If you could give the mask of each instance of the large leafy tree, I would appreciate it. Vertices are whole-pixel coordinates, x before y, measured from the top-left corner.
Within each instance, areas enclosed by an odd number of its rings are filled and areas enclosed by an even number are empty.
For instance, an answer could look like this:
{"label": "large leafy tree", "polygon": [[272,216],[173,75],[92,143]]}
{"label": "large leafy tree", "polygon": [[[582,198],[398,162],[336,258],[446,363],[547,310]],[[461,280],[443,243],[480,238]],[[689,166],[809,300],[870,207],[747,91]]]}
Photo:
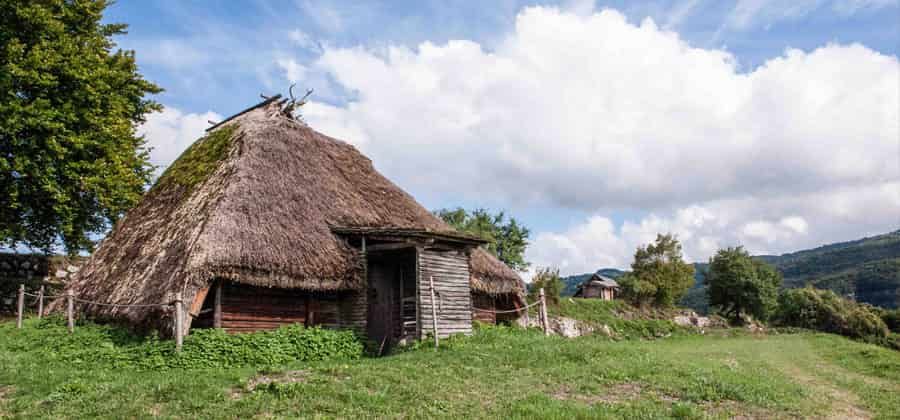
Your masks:
{"label": "large leafy tree", "polygon": [[529,267],[529,263],[524,260],[524,252],[528,245],[529,230],[518,222],[514,217],[507,218],[504,212],[494,214],[484,209],[476,209],[470,212],[460,208],[455,209],[443,209],[435,211],[435,214],[460,232],[467,233],[481,238],[488,241],[487,249],[510,267],[519,271],[524,271]]}
{"label": "large leafy tree", "polygon": [[103,232],[139,199],[151,178],[152,170],[144,140],[136,134],[136,125],[144,121],[147,114],[160,109],[160,105],[145,96],[162,90],[138,74],[133,51],[117,50],[111,37],[125,33],[126,25],[101,23],[107,0],[0,0],[0,165],[0,243],[13,247],[23,245],[48,252],[61,244],[70,254],[92,249],[91,234]]}
{"label": "large leafy tree", "polygon": [[710,305],[718,307],[721,313],[733,321],[739,321],[743,315],[749,315],[759,319],[767,319],[777,306],[778,290],[782,282],[782,276],[773,266],[752,258],[749,253],[739,246],[719,250],[710,260],[706,276],[709,300]]}
{"label": "large leafy tree", "polygon": [[634,303],[642,306],[652,304],[659,306],[671,306],[683,296],[694,282],[694,269],[692,265],[683,261],[681,245],[674,235],[668,234],[664,235],[658,234],[655,243],[640,247],[636,250],[631,272],[622,277],[618,280],[624,297]]}

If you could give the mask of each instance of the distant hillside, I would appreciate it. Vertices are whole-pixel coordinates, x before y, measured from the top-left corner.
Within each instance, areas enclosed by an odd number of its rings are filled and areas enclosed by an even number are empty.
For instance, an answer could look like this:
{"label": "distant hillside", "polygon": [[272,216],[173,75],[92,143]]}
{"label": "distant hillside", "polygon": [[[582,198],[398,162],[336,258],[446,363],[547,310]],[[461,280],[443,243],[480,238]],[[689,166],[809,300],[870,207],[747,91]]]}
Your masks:
{"label": "distant hillside", "polygon": [[786,287],[801,287],[808,283],[816,287],[829,289],[860,301],[883,307],[897,307],[900,296],[900,230],[890,233],[852,241],[832,244],[816,248],[778,256],[760,256],[761,259],[773,264],[784,274]]}
{"label": "distant hillside", "polygon": [[[771,255],[762,255],[755,257],[772,264],[781,271],[785,279],[785,287],[801,287],[808,283],[818,288],[829,289],[862,302],[884,307],[895,308],[900,304],[900,229],[898,231],[852,241],[831,244],[815,248],[777,256]],[[696,283],[682,300],[681,304],[704,313],[708,310],[704,277],[707,263],[694,263]],[[564,294],[573,294],[578,285],[591,274],[564,277],[566,284]],[[609,277],[617,277],[625,273],[620,270],[610,269],[602,269],[597,272],[610,271],[616,273]]]}

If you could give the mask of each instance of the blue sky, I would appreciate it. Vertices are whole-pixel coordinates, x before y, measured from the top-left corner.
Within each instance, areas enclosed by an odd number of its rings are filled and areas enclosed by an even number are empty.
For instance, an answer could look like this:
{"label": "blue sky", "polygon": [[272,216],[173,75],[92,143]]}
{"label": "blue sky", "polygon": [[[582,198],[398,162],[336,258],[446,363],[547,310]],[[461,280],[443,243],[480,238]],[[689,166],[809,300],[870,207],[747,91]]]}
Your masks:
{"label": "blue sky", "polygon": [[[704,259],[717,247],[741,243],[758,252],[781,252],[896,229],[900,224],[900,151],[896,134],[900,13],[896,1],[869,0],[736,1],[689,0],[642,2],[619,1],[519,2],[425,1],[369,2],[289,1],[121,1],[110,6],[105,20],[130,24],[129,34],[116,40],[122,48],[134,49],[143,75],[167,90],[156,98],[168,108],[142,129],[155,149],[155,164],[166,165],[201,132],[206,120],[224,117],[255,103],[260,93],[285,93],[291,81],[316,90],[306,118],[312,127],[352,143],[373,159],[375,166],[430,208],[453,206],[504,208],[535,231],[529,257],[538,265],[556,265],[566,274],[607,266],[626,267],[632,248],[660,231],[673,231],[683,238],[689,259]],[[826,211],[809,206],[810,200],[831,200],[837,209]],[[883,203],[875,213],[867,203]]]}

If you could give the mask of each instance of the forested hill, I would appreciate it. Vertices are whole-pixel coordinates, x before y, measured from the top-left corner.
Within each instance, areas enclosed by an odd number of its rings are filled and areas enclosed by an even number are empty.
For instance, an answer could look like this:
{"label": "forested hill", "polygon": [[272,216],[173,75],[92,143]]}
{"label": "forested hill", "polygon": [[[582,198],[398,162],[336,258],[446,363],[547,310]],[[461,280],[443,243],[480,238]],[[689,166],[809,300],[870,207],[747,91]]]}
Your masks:
{"label": "forested hill", "polygon": [[[885,307],[897,307],[900,302],[900,230],[893,232],[857,240],[826,245],[812,249],[777,256],[771,255],[761,255],[756,257],[776,266],[785,277],[785,287],[801,287],[808,283],[819,288],[830,289],[840,294],[854,298],[859,301]],[[705,313],[707,307],[703,277],[706,263],[695,263],[697,283],[681,303]],[[591,274],[563,277],[566,287],[563,293],[570,296],[580,283]],[[624,272],[612,269],[599,270],[614,273],[608,277],[616,277]]]}
{"label": "forested hill", "polygon": [[853,297],[859,301],[886,307],[897,307],[900,296],[900,230],[890,233],[852,241],[832,244],[816,248],[778,256],[758,256],[764,260],[773,264],[783,273],[786,287],[800,287],[808,283],[816,287],[830,289],[841,294]]}

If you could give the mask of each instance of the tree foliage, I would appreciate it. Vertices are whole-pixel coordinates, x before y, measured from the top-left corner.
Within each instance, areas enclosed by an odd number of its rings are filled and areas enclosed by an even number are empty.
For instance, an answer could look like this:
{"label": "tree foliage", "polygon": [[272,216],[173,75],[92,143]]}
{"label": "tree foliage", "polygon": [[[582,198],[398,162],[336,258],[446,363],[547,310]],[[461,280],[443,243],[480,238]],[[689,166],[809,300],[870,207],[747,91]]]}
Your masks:
{"label": "tree foliage", "polygon": [[47,251],[61,243],[70,254],[92,248],[90,234],[102,232],[139,200],[153,173],[144,140],[136,134],[136,124],[143,122],[147,114],[160,109],[159,104],[144,97],[162,90],[138,74],[133,51],[116,50],[111,37],[125,33],[126,25],[101,23],[107,0],[44,0],[40,1],[0,0],[0,171],[0,242],[11,247],[22,245]]}
{"label": "tree foliage", "polygon": [[544,268],[538,269],[532,280],[529,290],[528,297],[529,301],[533,302],[539,300],[539,290],[543,287],[545,294],[545,299],[549,305],[558,305],[561,293],[565,285],[559,275],[559,269],[549,268]]}
{"label": "tree foliage", "polygon": [[835,333],[852,337],[877,340],[887,337],[889,331],[883,320],[867,306],[841,297],[829,290],[821,290],[810,287],[786,290],[779,296],[778,307],[775,317],[776,323],[780,325],[813,329],[821,331]]}
{"label": "tree foliage", "polygon": [[518,271],[527,270],[530,264],[524,260],[524,252],[527,247],[530,231],[515,219],[511,217],[507,219],[504,212],[493,214],[485,209],[476,209],[470,212],[460,208],[454,209],[439,209],[434,214],[459,231],[476,236],[488,241],[487,250],[496,256],[510,267]]}
{"label": "tree foliage", "polygon": [[623,276],[618,280],[623,296],[635,304],[642,306],[649,304],[660,306],[671,306],[683,296],[694,282],[694,269],[692,265],[683,261],[681,245],[675,236],[670,234],[663,235],[659,233],[654,243],[641,247],[636,250],[631,272]]}
{"label": "tree foliage", "polygon": [[764,262],[752,258],[746,250],[739,246],[720,250],[711,258],[706,275],[707,289],[710,305],[718,307],[721,313],[733,321],[740,320],[742,315],[748,315],[763,320],[767,319],[777,305],[778,290],[782,282],[781,274],[772,266]]}

